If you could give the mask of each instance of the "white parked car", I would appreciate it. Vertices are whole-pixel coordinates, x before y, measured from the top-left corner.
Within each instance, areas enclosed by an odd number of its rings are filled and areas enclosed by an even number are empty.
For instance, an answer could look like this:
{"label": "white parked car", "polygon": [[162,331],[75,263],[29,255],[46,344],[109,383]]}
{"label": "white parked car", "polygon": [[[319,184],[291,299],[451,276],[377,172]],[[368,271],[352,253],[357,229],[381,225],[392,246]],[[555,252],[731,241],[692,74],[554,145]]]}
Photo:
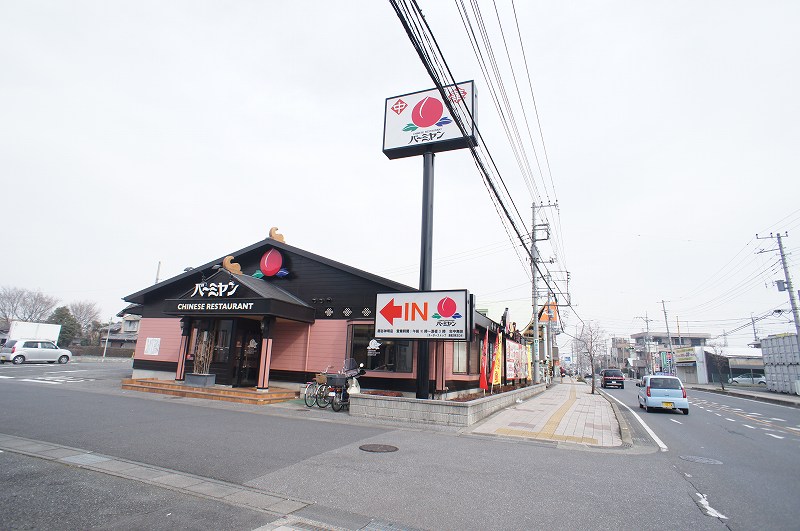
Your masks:
{"label": "white parked car", "polygon": [[689,406],[686,391],[680,379],[674,376],[654,375],[648,375],[643,377],[642,381],[636,384],[639,388],[638,395],[639,407],[644,409],[649,413],[653,408],[668,409],[674,410],[678,409],[688,416],[689,412]]}
{"label": "white parked car", "polygon": [[6,342],[0,350],[0,364],[9,361],[15,364],[20,364],[26,362],[43,362],[64,364],[70,361],[72,354],[69,350],[59,348],[52,340],[32,339],[11,339]]}
{"label": "white parked car", "polygon": [[740,375],[736,376],[729,379],[728,383],[733,384],[766,385],[766,380],[764,375],[756,373],[747,373]]}

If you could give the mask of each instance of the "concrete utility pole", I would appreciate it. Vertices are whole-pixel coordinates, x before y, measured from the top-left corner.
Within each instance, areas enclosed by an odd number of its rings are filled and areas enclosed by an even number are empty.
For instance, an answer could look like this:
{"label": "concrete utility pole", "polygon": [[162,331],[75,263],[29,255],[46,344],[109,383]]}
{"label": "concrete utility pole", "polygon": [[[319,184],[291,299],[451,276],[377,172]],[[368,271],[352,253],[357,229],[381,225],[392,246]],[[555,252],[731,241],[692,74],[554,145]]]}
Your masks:
{"label": "concrete utility pole", "polygon": [[647,366],[648,372],[652,372],[652,361],[649,349],[649,341],[650,337],[649,322],[653,320],[651,318],[650,320],[646,311],[645,317],[637,316],[637,318],[644,320],[646,324],[646,335],[644,339],[645,349],[645,359]]}
{"label": "concrete utility pole", "polygon": [[[665,307],[665,302],[666,301],[662,300],[662,306],[664,314],[665,321],[668,340],[668,346],[669,352],[674,362],[674,352],[668,322],[667,313]],[[670,362],[670,374],[672,371],[672,362]],[[663,372],[663,366],[662,369]]]}
{"label": "concrete utility pole", "polygon": [[776,238],[778,243],[778,250],[780,254],[781,261],[784,272],[786,286],[789,296],[796,332],[796,338],[798,345],[798,349],[800,349],[800,317],[798,313],[798,309],[794,290],[788,268],[782,241],[782,237],[788,237],[788,233],[784,232],[783,236],[779,233],[774,236],[771,232],[768,237],[760,237],[756,235],[756,239],[769,239]]}
{"label": "concrete utility pole", "polygon": [[[780,233],[777,233],[777,238],[781,260],[784,272],[787,289],[789,293],[790,302],[796,331],[796,338],[798,343],[798,347],[800,350],[800,319],[798,315],[798,309],[796,299],[787,264],[782,241],[782,237]],[[788,233],[784,235],[788,237]]]}
{"label": "concrete utility pole", "polygon": [[536,264],[538,260],[538,250],[536,244],[536,206],[533,202],[532,209],[531,253],[532,259],[531,267],[532,277],[532,299],[534,328],[533,334],[533,383],[540,383],[539,356],[539,328],[538,313],[539,311],[537,293],[537,271]]}

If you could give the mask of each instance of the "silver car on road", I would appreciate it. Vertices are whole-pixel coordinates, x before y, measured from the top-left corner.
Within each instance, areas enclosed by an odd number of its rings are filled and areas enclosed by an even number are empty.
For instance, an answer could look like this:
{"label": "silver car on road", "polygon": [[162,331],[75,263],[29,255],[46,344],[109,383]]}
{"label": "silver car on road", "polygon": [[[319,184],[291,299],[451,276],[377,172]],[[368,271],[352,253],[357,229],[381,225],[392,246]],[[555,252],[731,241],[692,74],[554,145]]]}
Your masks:
{"label": "silver car on road", "polygon": [[678,409],[688,416],[689,412],[689,406],[686,391],[680,379],[674,376],[658,375],[647,375],[642,378],[641,382],[636,384],[639,388],[638,395],[639,407],[644,409],[648,412],[653,408],[669,409],[673,410]]}
{"label": "silver car on road", "polygon": [[0,350],[0,364],[9,361],[15,364],[21,364],[25,362],[43,362],[64,364],[70,361],[72,354],[69,350],[59,348],[53,341],[41,339],[9,339]]}

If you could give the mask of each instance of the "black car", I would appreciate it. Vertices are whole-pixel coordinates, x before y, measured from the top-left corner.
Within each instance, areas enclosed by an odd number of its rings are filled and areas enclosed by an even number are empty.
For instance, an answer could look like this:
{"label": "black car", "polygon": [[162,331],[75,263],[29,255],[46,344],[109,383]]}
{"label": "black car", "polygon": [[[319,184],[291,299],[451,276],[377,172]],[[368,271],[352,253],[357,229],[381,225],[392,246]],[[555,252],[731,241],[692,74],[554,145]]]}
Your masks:
{"label": "black car", "polygon": [[624,388],[624,376],[620,369],[604,369],[600,371],[600,383],[602,388],[606,388],[610,386],[616,386],[620,388]]}

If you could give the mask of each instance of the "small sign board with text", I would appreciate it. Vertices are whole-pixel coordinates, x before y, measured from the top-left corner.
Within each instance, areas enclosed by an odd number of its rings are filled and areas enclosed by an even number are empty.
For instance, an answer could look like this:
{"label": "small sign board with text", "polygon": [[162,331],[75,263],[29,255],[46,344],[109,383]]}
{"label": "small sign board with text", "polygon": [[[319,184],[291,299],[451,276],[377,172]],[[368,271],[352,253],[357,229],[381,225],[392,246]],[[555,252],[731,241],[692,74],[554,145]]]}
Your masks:
{"label": "small sign board with text", "polygon": [[386,339],[426,339],[460,341],[470,341],[472,325],[472,311],[469,305],[469,295],[467,290],[455,290],[453,291],[436,291],[400,293],[379,293],[376,297],[375,337]]}

